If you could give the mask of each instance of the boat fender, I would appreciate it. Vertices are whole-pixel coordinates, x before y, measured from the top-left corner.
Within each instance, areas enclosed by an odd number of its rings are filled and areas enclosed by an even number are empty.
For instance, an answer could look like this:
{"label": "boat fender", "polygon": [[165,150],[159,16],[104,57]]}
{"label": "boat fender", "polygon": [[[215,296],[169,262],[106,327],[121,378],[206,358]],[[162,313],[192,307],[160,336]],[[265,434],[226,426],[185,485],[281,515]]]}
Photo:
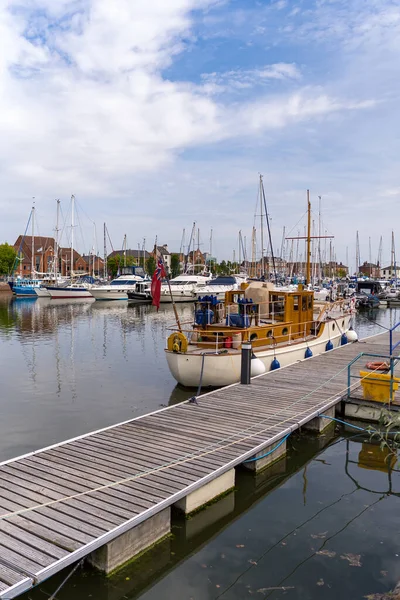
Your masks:
{"label": "boat fender", "polygon": [[254,356],[251,360],[251,375],[252,377],[263,374],[267,371],[266,370],[264,363],[258,358]]}
{"label": "boat fender", "polygon": [[387,371],[391,368],[390,367],[388,363],[384,362],[376,361],[378,362],[370,362],[366,363],[366,367],[368,370],[375,371]]}
{"label": "boat fender", "polygon": [[331,340],[329,340],[326,345],[325,351],[329,351],[333,349],[333,344]]}
{"label": "boat fender", "polygon": [[341,346],[346,345],[348,343],[348,339],[346,334],[344,332],[341,336],[340,342]]}
{"label": "boat fender", "polygon": [[357,342],[358,340],[358,336],[356,332],[352,329],[349,329],[347,333],[347,338],[349,342]]}
{"label": "boat fender", "polygon": [[306,359],[312,357],[313,355],[312,351],[308,346],[305,352],[305,357]]}
{"label": "boat fender", "polygon": [[188,344],[186,337],[180,332],[176,332],[171,334],[168,338],[167,342],[167,346],[168,350],[177,353],[186,353]]}
{"label": "boat fender", "polygon": [[271,371],[276,370],[280,368],[280,364],[276,357],[275,356],[271,364],[270,369]]}

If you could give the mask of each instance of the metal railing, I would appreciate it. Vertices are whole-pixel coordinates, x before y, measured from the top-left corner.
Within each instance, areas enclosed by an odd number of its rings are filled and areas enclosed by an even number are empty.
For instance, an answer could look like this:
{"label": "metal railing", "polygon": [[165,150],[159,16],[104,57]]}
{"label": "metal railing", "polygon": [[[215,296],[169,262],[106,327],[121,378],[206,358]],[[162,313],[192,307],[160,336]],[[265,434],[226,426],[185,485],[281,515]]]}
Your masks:
{"label": "metal railing", "polygon": [[374,359],[380,359],[380,361],[388,361],[387,375],[390,375],[390,379],[387,380],[390,385],[389,406],[393,402],[394,392],[393,386],[395,382],[394,377],[394,371],[396,364],[400,361],[400,357],[395,357],[392,355],[387,355],[367,353],[362,352],[355,357],[347,366],[347,399],[350,399],[352,386],[351,381],[353,379],[370,382],[377,381],[382,382],[382,379],[378,377],[373,377],[374,372],[376,375],[380,374],[378,369],[372,369],[364,368],[368,371],[368,375],[352,374],[351,371],[352,366],[361,359],[366,357]]}
{"label": "metal railing", "polygon": [[400,326],[400,322],[397,323],[397,324],[390,329],[389,330],[390,355],[393,355],[393,351],[398,347],[400,346],[400,341],[393,345],[393,332]]}

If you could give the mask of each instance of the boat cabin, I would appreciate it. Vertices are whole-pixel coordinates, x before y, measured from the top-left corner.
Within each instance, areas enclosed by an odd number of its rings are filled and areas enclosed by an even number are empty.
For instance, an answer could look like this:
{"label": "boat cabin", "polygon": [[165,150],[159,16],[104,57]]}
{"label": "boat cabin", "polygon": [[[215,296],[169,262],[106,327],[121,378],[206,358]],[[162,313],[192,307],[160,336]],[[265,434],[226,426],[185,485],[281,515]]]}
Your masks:
{"label": "boat cabin", "polygon": [[297,290],[278,290],[271,283],[253,282],[249,284],[243,284],[240,290],[226,292],[224,301],[219,301],[214,295],[199,297],[195,305],[195,320],[191,343],[198,343],[205,347],[215,347],[218,335],[217,347],[229,347],[231,343],[236,348],[244,341],[250,340],[254,346],[262,346],[272,344],[285,343],[314,333],[314,314],[313,291],[304,289],[300,284]]}
{"label": "boat cabin", "polygon": [[120,275],[134,275],[145,278],[145,273],[143,267],[135,265],[130,265],[132,266],[124,266],[120,268]]}

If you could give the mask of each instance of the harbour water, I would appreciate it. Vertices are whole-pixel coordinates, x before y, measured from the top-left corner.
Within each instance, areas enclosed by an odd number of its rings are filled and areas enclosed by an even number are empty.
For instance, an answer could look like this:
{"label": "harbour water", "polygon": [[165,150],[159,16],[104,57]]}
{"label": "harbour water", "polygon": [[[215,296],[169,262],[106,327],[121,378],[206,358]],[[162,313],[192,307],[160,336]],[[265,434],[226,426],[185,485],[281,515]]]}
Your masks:
{"label": "harbour water", "polygon": [[[399,467],[390,462],[367,437],[333,429],[324,437],[298,436],[291,440],[289,456],[270,470],[255,477],[242,472],[236,491],[190,520],[174,519],[173,536],[108,579],[90,569],[78,570],[57,595],[58,600],[95,598],[100,600],[211,599],[238,600],[243,598],[344,599],[380,598],[400,581],[400,559],[396,533],[399,529]],[[159,312],[148,306],[133,306],[123,303],[14,300],[0,296],[0,380],[1,384],[0,461],[98,428],[116,423],[185,399],[194,392],[178,388],[168,371],[163,353],[168,324],[173,322],[172,308],[162,305]],[[400,320],[400,311],[381,309],[358,315],[355,327],[362,336],[372,335]],[[48,598],[67,574],[68,570],[20,598],[34,600]],[[183,320],[190,320],[192,307],[181,305],[178,309]]]}

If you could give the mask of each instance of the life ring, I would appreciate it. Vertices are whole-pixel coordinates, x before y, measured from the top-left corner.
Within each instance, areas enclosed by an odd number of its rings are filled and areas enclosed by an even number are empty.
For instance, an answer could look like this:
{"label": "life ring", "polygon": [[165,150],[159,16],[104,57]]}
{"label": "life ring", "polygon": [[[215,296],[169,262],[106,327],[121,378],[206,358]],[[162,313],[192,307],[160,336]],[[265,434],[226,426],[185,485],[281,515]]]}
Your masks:
{"label": "life ring", "polygon": [[369,362],[366,364],[366,368],[372,371],[386,371],[390,369],[390,366],[385,362],[375,361],[377,362]]}
{"label": "life ring", "polygon": [[180,332],[176,332],[171,334],[168,338],[167,342],[167,346],[168,350],[177,353],[187,353],[188,342],[186,337]]}

